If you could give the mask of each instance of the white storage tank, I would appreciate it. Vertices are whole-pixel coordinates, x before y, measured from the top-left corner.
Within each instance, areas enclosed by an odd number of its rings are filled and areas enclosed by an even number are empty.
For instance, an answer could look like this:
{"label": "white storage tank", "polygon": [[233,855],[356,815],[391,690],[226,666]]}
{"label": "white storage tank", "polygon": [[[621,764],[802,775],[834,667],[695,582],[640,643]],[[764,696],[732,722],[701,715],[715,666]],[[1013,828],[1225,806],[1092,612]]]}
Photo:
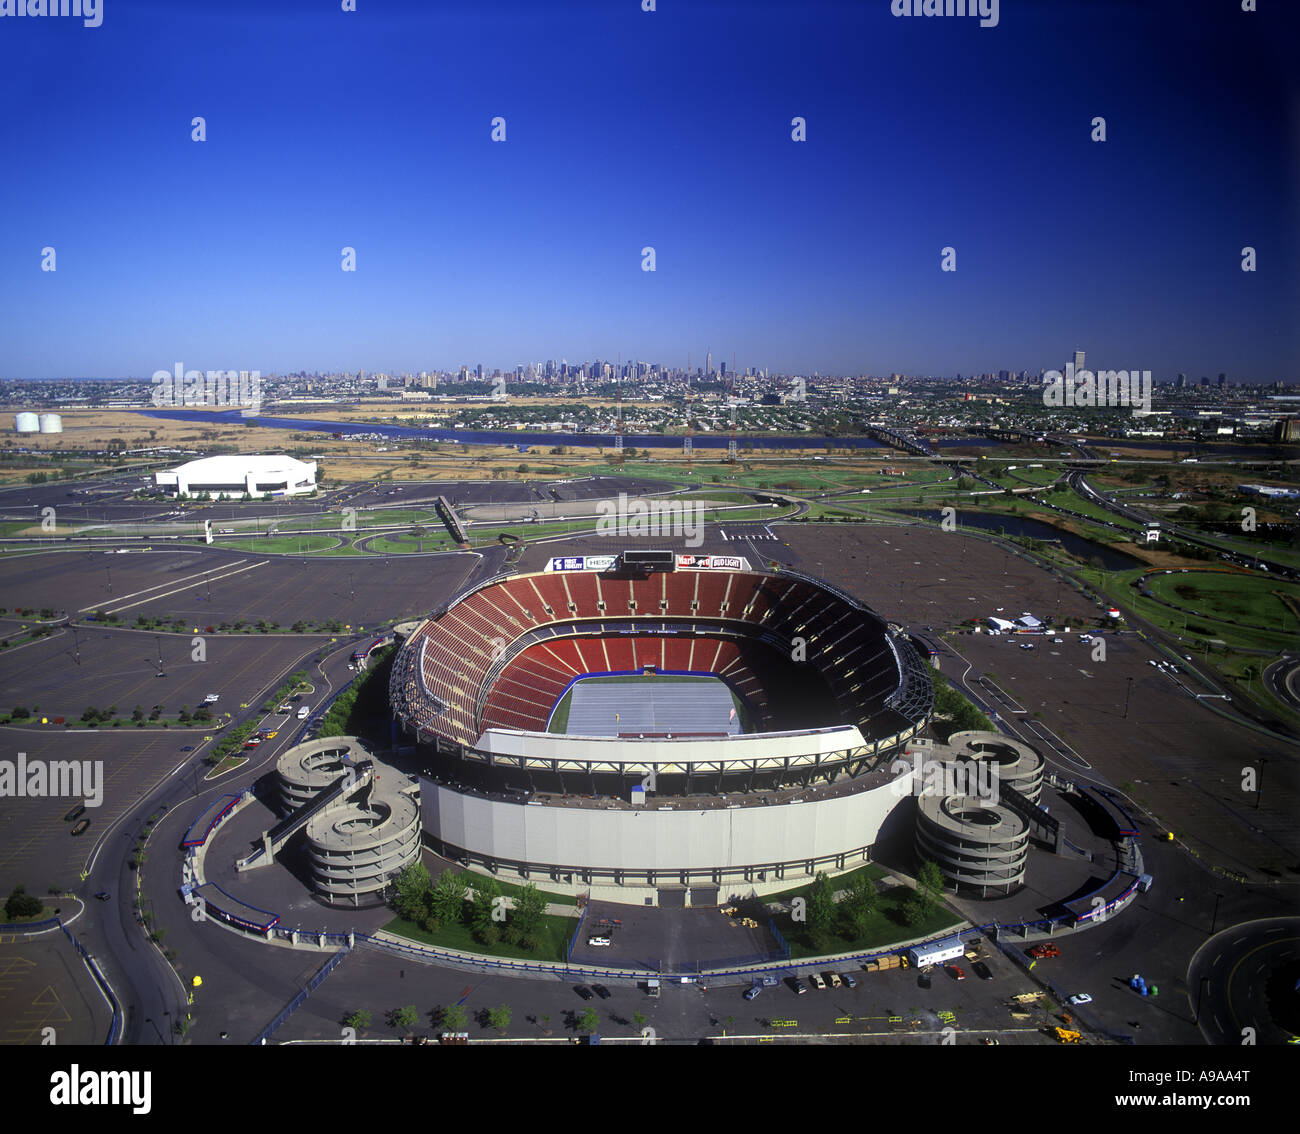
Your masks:
{"label": "white storage tank", "polygon": [[63,430],[61,416],[57,414],[48,413],[39,415],[39,432],[43,434],[61,433]]}
{"label": "white storage tank", "polygon": [[34,433],[38,431],[39,425],[38,417],[35,413],[27,412],[22,412],[15,415],[15,428],[18,433]]}

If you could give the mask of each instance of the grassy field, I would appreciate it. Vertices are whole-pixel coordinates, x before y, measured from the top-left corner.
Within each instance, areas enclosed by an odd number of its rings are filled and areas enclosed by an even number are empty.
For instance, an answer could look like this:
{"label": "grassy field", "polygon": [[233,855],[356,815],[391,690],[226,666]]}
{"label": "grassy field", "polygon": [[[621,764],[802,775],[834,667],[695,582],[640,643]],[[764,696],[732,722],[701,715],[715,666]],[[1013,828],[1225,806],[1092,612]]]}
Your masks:
{"label": "grassy field", "polygon": [[568,944],[578,924],[577,919],[547,914],[543,916],[540,931],[542,942],[536,952],[502,942],[489,946],[476,940],[468,926],[460,925],[444,926],[433,933],[397,916],[383,927],[387,932],[435,947],[522,960],[561,962],[566,961]]}
{"label": "grassy field", "polygon": [[[1300,624],[1295,611],[1300,599],[1300,585],[1234,571],[1189,571],[1189,574],[1155,575],[1148,578],[1148,586],[1154,595],[1187,611],[1198,611],[1204,616],[1236,623],[1240,626],[1265,626],[1284,634],[1294,634],[1300,631]],[[1198,617],[1189,613],[1191,619]]]}
{"label": "grassy field", "polygon": [[306,535],[302,536],[279,536],[242,539],[221,539],[218,544],[223,548],[260,553],[275,553],[304,554],[323,551],[333,547],[339,543],[338,537],[323,535]]}
{"label": "grassy field", "polygon": [[[922,924],[914,927],[907,926],[903,917],[903,906],[915,893],[907,886],[898,886],[877,893],[876,903],[865,933],[851,937],[833,931],[828,947],[820,950],[814,949],[806,938],[806,923],[794,923],[787,912],[772,919],[791,947],[791,958],[796,959],[828,953],[863,952],[911,940],[932,936],[948,928],[961,924],[962,919],[940,904]],[[847,888],[851,880],[859,876],[875,881],[886,876],[886,872],[872,863],[830,879],[836,891]],[[811,884],[763,897],[765,901],[788,900],[796,896],[808,896]]]}
{"label": "grassy field", "polygon": [[1194,608],[1202,613],[1196,615],[1175,611],[1141,594],[1128,584],[1143,572],[1139,569],[1117,572],[1100,572],[1093,568],[1081,568],[1078,574],[1102,593],[1126,605],[1145,620],[1189,641],[1196,639],[1222,641],[1227,648],[1276,652],[1294,647],[1295,635],[1287,632],[1249,629],[1227,620],[1200,606]]}

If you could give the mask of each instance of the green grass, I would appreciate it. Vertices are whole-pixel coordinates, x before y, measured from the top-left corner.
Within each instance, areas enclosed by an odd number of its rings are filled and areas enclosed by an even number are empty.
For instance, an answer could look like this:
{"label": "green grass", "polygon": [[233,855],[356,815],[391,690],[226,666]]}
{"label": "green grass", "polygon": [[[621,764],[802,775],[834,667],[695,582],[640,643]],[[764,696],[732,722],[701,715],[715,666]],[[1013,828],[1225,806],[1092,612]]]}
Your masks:
{"label": "green grass", "polygon": [[214,542],[214,546],[256,553],[279,553],[302,554],[324,551],[335,546],[339,542],[335,537],[323,535],[318,536],[306,535],[304,536],[278,536],[247,539],[221,539]]}
{"label": "green grass", "polygon": [[541,943],[535,953],[500,941],[491,947],[476,940],[467,925],[444,926],[432,933],[397,916],[383,927],[387,932],[435,947],[521,960],[565,962],[569,942],[578,925],[578,919],[553,915],[544,915],[539,930]]}
{"label": "green grass", "polygon": [[[830,877],[834,889],[839,890],[847,888],[852,881],[859,877],[864,877],[874,882],[889,876],[884,868],[872,863],[867,863],[851,871]],[[765,902],[787,901],[796,896],[807,895],[811,882],[805,882],[797,886],[771,894],[763,895],[761,900]]]}
{"label": "green grass", "polygon": [[[960,924],[963,920],[941,904],[918,926],[908,926],[903,918],[903,905],[915,895],[911,888],[901,885],[877,894],[874,908],[869,919],[866,931],[857,936],[844,936],[838,930],[831,933],[829,942],[823,949],[814,948],[806,938],[807,923],[795,923],[784,913],[773,919],[791,947],[791,958],[796,959],[827,954],[862,952],[903,942],[932,936]],[[868,867],[831,879],[835,890],[846,889],[849,878],[868,869],[880,869]],[[810,884],[786,894],[809,894]],[[877,875],[867,874],[874,879]]]}
{"label": "green grass", "polygon": [[[546,891],[539,888],[538,893],[542,895],[549,904],[576,906],[577,900],[576,896]],[[495,882],[501,893],[515,899],[522,892],[525,884],[514,884],[496,877]],[[476,876],[471,873],[466,873],[471,887]]]}
{"label": "green grass", "polygon": [[547,731],[554,734],[566,734],[572,703],[573,690],[571,688],[566,691],[561,700],[554,710]]}
{"label": "green grass", "polygon": [[[1286,594],[1294,601],[1300,601],[1300,586],[1279,580],[1236,572],[1190,571],[1186,574],[1152,575],[1147,582],[1153,594],[1187,610],[1198,610],[1204,616],[1231,621],[1235,623],[1269,627],[1281,633],[1293,634],[1300,630],[1300,624],[1292,611],[1275,592]],[[1194,621],[1199,616],[1188,614],[1188,619]]]}

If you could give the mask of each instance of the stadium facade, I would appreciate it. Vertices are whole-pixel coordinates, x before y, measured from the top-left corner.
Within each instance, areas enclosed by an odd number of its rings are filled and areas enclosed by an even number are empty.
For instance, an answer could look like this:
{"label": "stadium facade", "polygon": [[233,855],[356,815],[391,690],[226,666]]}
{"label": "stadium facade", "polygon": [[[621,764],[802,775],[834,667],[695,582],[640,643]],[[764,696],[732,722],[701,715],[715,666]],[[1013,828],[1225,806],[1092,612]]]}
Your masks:
{"label": "stadium facade", "polygon": [[255,455],[233,454],[202,458],[169,470],[155,472],[155,486],[165,494],[178,497],[207,496],[230,498],[303,495],[315,491],[317,468],[316,462],[305,462],[283,455]]}
{"label": "stadium facade", "polygon": [[[628,553],[618,556],[554,559],[542,573],[499,576],[456,596],[411,632],[394,661],[389,693],[397,726],[416,742],[425,772],[420,793],[426,842],[466,866],[536,880],[548,888],[616,888],[626,899],[710,905],[721,897],[777,890],[822,870],[833,874],[868,861],[882,828],[909,793],[899,791],[890,759],[929,722],[934,697],[926,666],[902,632],[850,595],[798,570],[756,571],[740,556]],[[562,727],[573,690],[593,678],[618,679],[608,697],[626,697],[629,708],[657,680],[671,699],[676,682],[715,682],[726,686],[734,712],[710,718],[684,701],[675,723],[650,722],[644,713],[608,711],[599,734],[573,735]],[[745,730],[728,727],[739,716]]]}

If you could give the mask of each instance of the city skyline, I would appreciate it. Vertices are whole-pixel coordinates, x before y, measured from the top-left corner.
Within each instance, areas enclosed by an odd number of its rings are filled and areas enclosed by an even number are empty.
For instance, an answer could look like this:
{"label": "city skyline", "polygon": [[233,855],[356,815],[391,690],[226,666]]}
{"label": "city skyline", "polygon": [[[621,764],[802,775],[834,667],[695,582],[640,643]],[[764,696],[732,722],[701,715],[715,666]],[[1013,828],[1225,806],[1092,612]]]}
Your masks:
{"label": "city skyline", "polygon": [[[778,373],[948,375],[1057,369],[1082,344],[1094,365],[1251,383],[1293,382],[1299,375],[1295,141],[1288,135],[1285,31],[1295,16],[1206,3],[1003,5],[996,28],[968,20],[895,19],[887,1],[799,7],[702,4],[643,13],[638,4],[430,11],[405,2],[348,13],[296,2],[265,6],[239,0],[214,13],[118,0],[95,29],[67,20],[13,22],[0,48],[0,90],[28,112],[6,123],[0,146],[15,173],[0,189],[0,378],[143,377],[174,364],[276,372],[513,369],[576,342],[588,358],[636,357],[679,368],[713,359]],[[41,271],[45,247],[55,249],[57,271]],[[342,271],[343,248],[355,249],[356,272]],[[203,116],[206,141],[192,141],[194,116]],[[1095,117],[1106,118],[1106,141],[1093,141]],[[1241,271],[1245,247],[1255,249],[1255,271]]]}

